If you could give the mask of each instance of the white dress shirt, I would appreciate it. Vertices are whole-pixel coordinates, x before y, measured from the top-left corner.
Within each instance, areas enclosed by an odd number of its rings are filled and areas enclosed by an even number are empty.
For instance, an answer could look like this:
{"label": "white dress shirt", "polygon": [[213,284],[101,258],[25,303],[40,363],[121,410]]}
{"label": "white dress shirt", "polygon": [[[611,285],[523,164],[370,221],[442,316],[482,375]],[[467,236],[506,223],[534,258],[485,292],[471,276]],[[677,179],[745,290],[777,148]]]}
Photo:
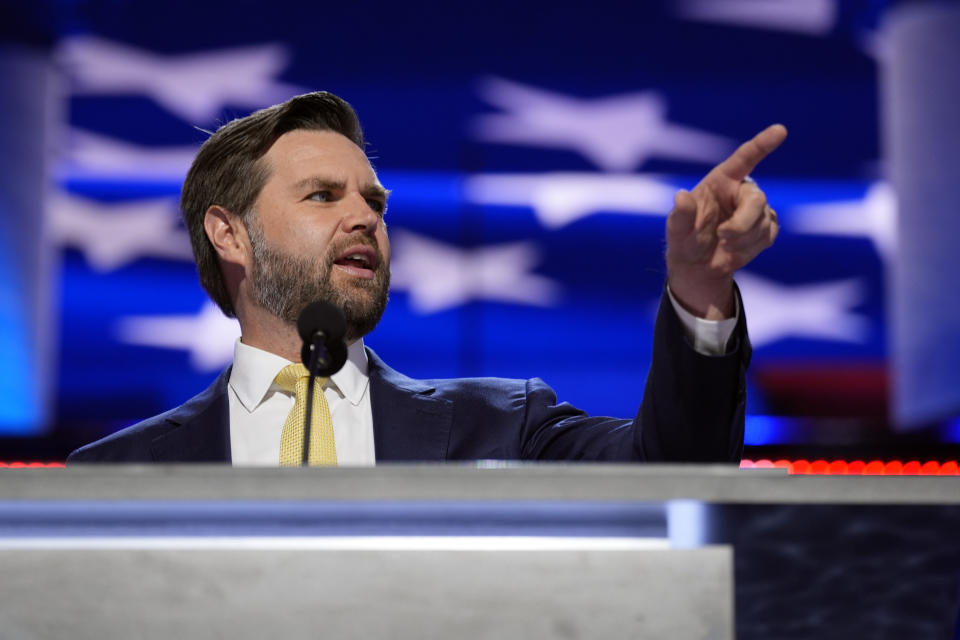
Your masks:
{"label": "white dress shirt", "polygon": [[[274,384],[274,378],[290,361],[269,352],[244,344],[238,339],[235,345],[234,362],[228,385],[228,393],[232,462],[233,466],[279,466],[280,445],[283,426],[294,404],[294,395]],[[331,410],[338,463],[341,466],[374,466],[376,460],[369,386],[368,362],[362,339],[348,347],[348,359],[343,368],[329,379],[322,389]],[[686,331],[687,337],[694,349],[705,355],[719,355],[726,352],[728,341],[735,328],[740,310],[736,308],[734,318],[720,321],[709,321],[694,316],[679,305],[668,288],[669,298]]]}
{"label": "white dress shirt", "polygon": [[[235,345],[234,362],[228,385],[232,462],[234,466],[279,466],[280,444],[283,425],[294,404],[294,395],[275,384],[274,378],[290,361],[269,352],[244,344],[238,339]],[[369,388],[368,363],[362,340],[358,340],[348,348],[348,358],[343,368],[331,377],[322,388],[331,411],[338,462],[341,466],[373,466],[375,462],[372,413]]]}
{"label": "white dress shirt", "polygon": [[729,341],[736,327],[740,313],[739,302],[735,295],[734,302],[734,315],[730,318],[717,321],[707,320],[696,316],[689,312],[680,305],[674,297],[668,285],[667,292],[672,305],[685,329],[687,337],[694,349],[702,354],[714,356],[726,354]]}

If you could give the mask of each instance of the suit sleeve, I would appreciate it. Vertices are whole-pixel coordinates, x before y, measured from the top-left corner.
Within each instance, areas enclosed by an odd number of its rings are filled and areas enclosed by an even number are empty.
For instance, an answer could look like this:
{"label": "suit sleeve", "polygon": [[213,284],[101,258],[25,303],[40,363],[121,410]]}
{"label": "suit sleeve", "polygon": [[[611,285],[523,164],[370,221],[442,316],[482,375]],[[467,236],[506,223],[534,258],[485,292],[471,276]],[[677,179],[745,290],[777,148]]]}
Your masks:
{"label": "suit sleeve", "polygon": [[528,459],[561,460],[680,462],[738,462],[742,454],[746,395],[744,374],[752,356],[743,312],[731,339],[729,351],[725,355],[711,356],[698,353],[688,341],[682,324],[664,291],[660,304],[654,331],[653,355],[640,408],[633,421],[589,416],[566,403],[559,404],[552,389],[538,379],[528,381],[522,431],[522,456]]}
{"label": "suit sleeve", "polygon": [[653,355],[640,410],[636,419],[634,435],[646,459],[655,461],[738,462],[742,456],[746,402],[746,372],[752,353],[747,333],[745,315],[737,290],[741,313],[728,353],[718,356],[699,354],[688,341],[681,323],[665,294],[662,298],[654,331]]}

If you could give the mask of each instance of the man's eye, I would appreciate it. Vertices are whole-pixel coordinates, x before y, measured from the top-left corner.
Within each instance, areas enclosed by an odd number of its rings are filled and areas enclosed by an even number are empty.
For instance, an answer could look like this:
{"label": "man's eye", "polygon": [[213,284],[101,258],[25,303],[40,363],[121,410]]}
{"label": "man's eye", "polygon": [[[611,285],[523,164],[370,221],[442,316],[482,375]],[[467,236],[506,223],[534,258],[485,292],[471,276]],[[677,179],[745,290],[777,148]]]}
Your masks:
{"label": "man's eye", "polygon": [[380,215],[384,214],[386,209],[386,205],[383,201],[375,199],[367,199],[368,204],[372,210]]}
{"label": "man's eye", "polygon": [[320,201],[323,202],[327,202],[332,200],[332,196],[331,192],[327,191],[320,191],[310,194],[307,199]]}

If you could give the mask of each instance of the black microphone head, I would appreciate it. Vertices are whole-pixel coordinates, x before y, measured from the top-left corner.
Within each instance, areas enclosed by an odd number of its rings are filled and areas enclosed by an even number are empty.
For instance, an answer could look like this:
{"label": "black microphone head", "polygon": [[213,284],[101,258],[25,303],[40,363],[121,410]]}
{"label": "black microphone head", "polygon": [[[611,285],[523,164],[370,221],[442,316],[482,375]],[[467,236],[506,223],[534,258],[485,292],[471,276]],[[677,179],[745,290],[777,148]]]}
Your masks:
{"label": "black microphone head", "polygon": [[317,370],[313,373],[322,377],[328,377],[341,369],[347,358],[347,349],[344,339],[346,328],[345,316],[337,306],[325,301],[317,301],[307,305],[300,314],[297,324],[298,332],[304,342],[301,353],[303,365],[310,369],[314,346],[314,338],[321,332],[323,346],[316,355],[324,357],[312,359]]}
{"label": "black microphone head", "polygon": [[[316,370],[316,375],[320,377],[329,377],[336,373],[342,368],[346,361],[348,356],[348,351],[344,340],[336,340],[326,342],[326,362],[322,359],[318,359]],[[311,343],[304,343],[301,353],[302,360],[305,366],[309,369],[309,365],[311,353]]]}
{"label": "black microphone head", "polygon": [[297,327],[300,337],[306,342],[310,342],[317,331],[322,331],[327,341],[342,341],[346,330],[345,318],[341,310],[335,305],[326,301],[320,300],[308,304],[301,312],[298,318]]}

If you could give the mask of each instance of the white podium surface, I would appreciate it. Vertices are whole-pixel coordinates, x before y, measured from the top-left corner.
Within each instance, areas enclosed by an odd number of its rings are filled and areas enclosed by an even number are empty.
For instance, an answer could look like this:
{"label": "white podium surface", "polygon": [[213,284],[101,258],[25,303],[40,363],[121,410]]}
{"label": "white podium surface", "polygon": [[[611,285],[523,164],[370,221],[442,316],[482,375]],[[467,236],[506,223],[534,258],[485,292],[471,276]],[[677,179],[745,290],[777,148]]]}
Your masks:
{"label": "white podium surface", "polygon": [[234,469],[227,467],[93,466],[54,470],[0,470],[0,633],[20,638],[186,637],[491,638],[733,638],[733,567],[731,547],[719,545],[693,549],[671,549],[666,538],[666,509],[659,499],[637,500],[613,468],[593,468],[600,482],[582,477],[589,467],[545,467],[488,464],[388,466],[371,469]]}
{"label": "white podium surface", "polygon": [[422,639],[461,638],[732,638],[732,568],[730,548],[719,547],[677,551],[651,550],[510,550],[407,550],[390,548],[358,550],[232,548],[228,542],[216,548],[198,549],[0,550],[4,579],[0,587],[0,635],[18,638],[371,638]]}
{"label": "white podium surface", "polygon": [[482,462],[467,464],[439,464],[387,465],[370,468],[267,469],[198,465],[89,465],[58,469],[0,469],[0,500],[317,500],[354,501],[467,500],[662,501],[684,499],[718,503],[960,504],[960,476],[791,476],[781,469],[738,469],[729,465],[538,464]]}

